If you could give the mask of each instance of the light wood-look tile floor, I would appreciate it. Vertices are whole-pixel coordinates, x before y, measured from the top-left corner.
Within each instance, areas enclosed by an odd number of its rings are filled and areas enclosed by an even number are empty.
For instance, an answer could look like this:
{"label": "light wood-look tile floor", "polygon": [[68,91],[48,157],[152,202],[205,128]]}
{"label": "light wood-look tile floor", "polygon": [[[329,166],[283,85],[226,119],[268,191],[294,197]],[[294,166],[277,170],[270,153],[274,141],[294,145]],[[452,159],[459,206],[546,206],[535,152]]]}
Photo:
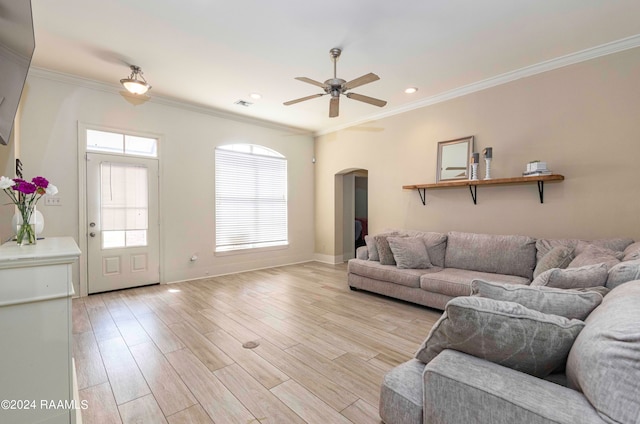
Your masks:
{"label": "light wood-look tile floor", "polygon": [[[175,284],[145,287],[90,296],[73,300],[73,346],[80,396],[90,407],[82,412],[84,424],[133,423],[242,423],[322,423],[380,423],[377,409],[381,380],[386,371],[411,357],[441,312],[358,291],[349,291],[345,265],[332,266],[313,262]],[[253,341],[259,345],[252,349],[242,346]]]}

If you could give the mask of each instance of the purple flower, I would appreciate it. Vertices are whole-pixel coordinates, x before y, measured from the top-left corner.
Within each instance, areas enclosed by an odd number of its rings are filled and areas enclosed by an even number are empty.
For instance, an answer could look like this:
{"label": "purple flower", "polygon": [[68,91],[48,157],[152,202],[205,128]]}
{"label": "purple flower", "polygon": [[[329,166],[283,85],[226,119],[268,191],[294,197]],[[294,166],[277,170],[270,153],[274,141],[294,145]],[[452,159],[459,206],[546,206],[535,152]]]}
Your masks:
{"label": "purple flower", "polygon": [[23,180],[20,180],[14,187],[15,190],[20,192],[24,194],[31,194],[35,192],[36,192],[37,188],[35,184],[30,183]]}
{"label": "purple flower", "polygon": [[37,187],[46,189],[48,187],[49,183],[49,182],[46,178],[39,176],[37,176],[32,179],[32,183],[36,185]]}

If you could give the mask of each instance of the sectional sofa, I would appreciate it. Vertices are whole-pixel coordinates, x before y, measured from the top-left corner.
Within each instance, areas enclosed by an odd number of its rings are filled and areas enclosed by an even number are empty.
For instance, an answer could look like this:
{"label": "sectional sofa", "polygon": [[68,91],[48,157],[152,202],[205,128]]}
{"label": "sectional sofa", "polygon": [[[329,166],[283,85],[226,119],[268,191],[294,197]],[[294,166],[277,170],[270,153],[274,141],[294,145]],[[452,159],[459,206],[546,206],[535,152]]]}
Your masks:
{"label": "sectional sofa", "polygon": [[526,236],[477,234],[456,232],[389,231],[367,239],[367,246],[358,249],[358,257],[348,263],[348,280],[351,288],[366,290],[444,310],[414,358],[390,370],[382,380],[379,415],[386,424],[451,424],[466,423],[495,424],[565,424],[609,423],[640,424],[640,242],[623,238],[589,241],[574,239],[535,239]]}
{"label": "sectional sofa", "polygon": [[[527,285],[540,274],[554,268],[577,268],[606,263],[606,267],[599,270],[600,278],[595,284],[611,288],[621,283],[620,278],[633,279],[634,272],[640,269],[640,245],[629,238],[618,238],[588,241],[576,239],[535,239],[529,236],[513,235],[496,235],[455,232],[444,233],[404,230],[390,230],[378,235],[366,237],[367,245],[357,249],[357,257],[348,261],[348,283],[350,288],[364,290],[443,310],[448,301],[456,297],[469,295],[473,279],[482,279],[498,283]],[[610,270],[614,273],[614,278],[607,282]],[[419,261],[420,257],[427,261]]]}
{"label": "sectional sofa", "polygon": [[[454,307],[470,310],[485,315],[497,312],[485,327],[472,319],[459,323],[465,336],[472,335],[461,344],[454,341],[445,347],[431,333],[415,357],[386,373],[382,384],[380,402],[380,415],[385,424],[454,424],[465,423],[488,424],[640,424],[640,279],[620,284],[600,300],[598,293],[556,289],[551,295],[570,298],[561,310],[568,311],[588,298],[597,300],[588,308],[584,321],[536,312],[549,307],[554,301],[546,300],[528,305],[531,310],[515,303],[465,297],[456,298],[449,303],[441,321],[447,321],[447,313],[456,314]],[[549,335],[543,328],[553,324],[562,331],[571,330],[575,333],[563,343],[549,342]],[[438,353],[424,356],[423,349],[430,344],[445,348]],[[495,332],[501,333],[499,349],[495,349]],[[486,307],[492,303],[500,306],[496,312]],[[519,361],[534,363],[534,367],[521,366]],[[556,361],[543,372],[549,358]],[[522,291],[537,291],[525,286]]]}

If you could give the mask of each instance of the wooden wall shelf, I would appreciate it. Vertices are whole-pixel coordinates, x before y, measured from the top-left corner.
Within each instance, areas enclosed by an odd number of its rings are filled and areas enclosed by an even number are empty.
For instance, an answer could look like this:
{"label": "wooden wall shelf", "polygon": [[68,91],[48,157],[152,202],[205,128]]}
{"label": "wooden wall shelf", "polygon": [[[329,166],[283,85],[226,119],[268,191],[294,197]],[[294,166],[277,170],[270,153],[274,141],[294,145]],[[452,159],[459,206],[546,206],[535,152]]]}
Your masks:
{"label": "wooden wall shelf", "polygon": [[468,186],[472,197],[473,203],[477,205],[477,186],[501,185],[537,183],[540,203],[544,202],[544,182],[555,182],[564,180],[564,176],[559,174],[551,174],[551,175],[504,178],[498,178],[486,180],[464,180],[448,181],[428,184],[406,185],[402,189],[418,190],[423,205],[426,205],[426,189],[436,189]]}

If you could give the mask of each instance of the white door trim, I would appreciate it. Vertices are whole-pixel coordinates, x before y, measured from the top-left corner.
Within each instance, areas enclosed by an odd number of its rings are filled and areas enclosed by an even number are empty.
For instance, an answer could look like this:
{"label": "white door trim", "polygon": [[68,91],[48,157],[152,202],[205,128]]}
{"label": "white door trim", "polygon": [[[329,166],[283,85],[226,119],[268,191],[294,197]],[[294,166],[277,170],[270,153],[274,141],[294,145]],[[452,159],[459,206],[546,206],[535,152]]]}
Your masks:
{"label": "white door trim", "polygon": [[160,283],[165,284],[164,277],[165,273],[164,264],[164,245],[162,212],[163,208],[162,183],[163,168],[161,159],[161,155],[163,144],[163,136],[156,133],[140,131],[87,123],[78,121],[77,133],[78,145],[78,237],[77,243],[82,253],[79,259],[79,296],[83,297],[88,295],[88,261],[87,230],[88,226],[86,206],[86,173],[87,169],[86,158],[86,133],[88,129],[103,131],[108,131],[158,139],[158,194],[159,248],[160,270]]}

